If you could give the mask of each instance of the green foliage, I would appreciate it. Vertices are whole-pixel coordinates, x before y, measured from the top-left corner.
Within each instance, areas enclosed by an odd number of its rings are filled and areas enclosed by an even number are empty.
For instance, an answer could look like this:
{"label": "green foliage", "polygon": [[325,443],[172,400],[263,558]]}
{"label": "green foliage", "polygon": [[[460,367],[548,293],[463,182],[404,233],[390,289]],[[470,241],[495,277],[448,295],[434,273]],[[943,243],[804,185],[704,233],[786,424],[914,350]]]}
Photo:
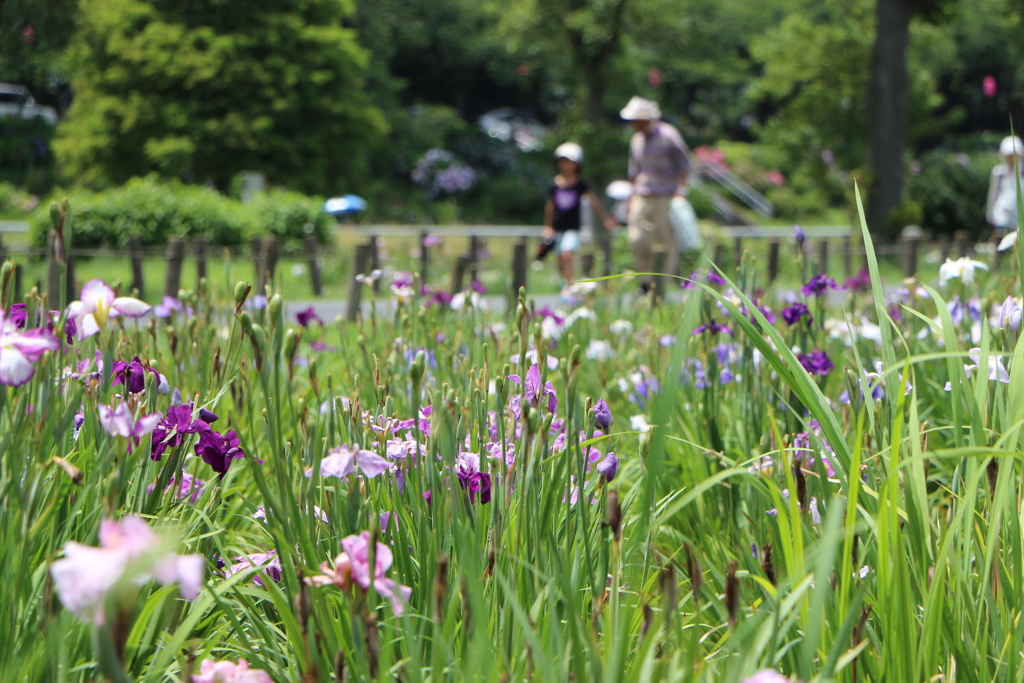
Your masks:
{"label": "green foliage", "polygon": [[[285,195],[283,201],[288,208],[278,211],[269,203],[262,205],[261,210],[266,217],[256,221],[254,213],[240,202],[224,198],[211,188],[172,182],[160,182],[152,177],[133,179],[123,186],[93,194],[78,191],[70,195],[73,217],[75,246],[88,249],[102,247],[125,248],[129,237],[138,237],[144,245],[163,245],[172,234],[184,237],[206,237],[211,245],[226,246],[240,245],[249,233],[256,229],[291,229],[295,223],[296,208],[302,205],[294,196]],[[30,224],[32,243],[38,247],[45,246],[50,223],[48,208],[43,207],[34,214]],[[299,226],[298,237],[303,233]]]}
{"label": "green foliage", "polygon": [[55,145],[67,179],[93,186],[107,186],[150,173],[193,181],[211,181],[224,190],[239,170],[263,171],[272,183],[303,190],[333,193],[358,187],[363,169],[362,153],[386,127],[378,110],[368,106],[360,85],[366,57],[356,43],[354,32],[342,25],[351,12],[342,0],[267,0],[257,7],[239,0],[224,0],[214,3],[161,0],[82,0],[82,24],[70,52],[76,67],[76,101]]}
{"label": "green foliage", "polygon": [[989,229],[985,221],[985,211],[990,172],[999,161],[995,154],[987,153],[974,154],[945,152],[935,152],[921,156],[919,173],[908,176],[907,195],[920,205],[922,212],[921,225],[927,229],[941,235],[951,236],[956,230],[966,230],[975,238],[987,236]]}
{"label": "green foliage", "polygon": [[277,236],[283,245],[296,244],[302,241],[307,233],[315,235],[319,243],[327,242],[334,219],[327,215],[323,209],[323,199],[318,197],[310,197],[294,192],[279,190],[262,193],[246,209],[251,215],[252,225],[251,230],[256,234]]}

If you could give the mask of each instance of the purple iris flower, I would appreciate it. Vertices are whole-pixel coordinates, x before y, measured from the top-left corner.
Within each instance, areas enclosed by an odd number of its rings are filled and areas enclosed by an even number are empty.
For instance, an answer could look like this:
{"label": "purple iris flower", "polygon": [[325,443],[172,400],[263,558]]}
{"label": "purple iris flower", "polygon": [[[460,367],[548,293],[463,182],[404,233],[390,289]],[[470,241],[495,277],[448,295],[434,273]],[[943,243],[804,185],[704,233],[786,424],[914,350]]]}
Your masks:
{"label": "purple iris flower", "polygon": [[481,294],[485,294],[487,289],[479,280],[475,279],[470,282],[468,289],[472,291]]}
{"label": "purple iris flower", "polygon": [[806,239],[806,234],[799,225],[794,225],[794,235],[798,246],[802,249]]}
{"label": "purple iris flower", "polygon": [[476,503],[476,495],[479,494],[481,504],[488,504],[491,499],[491,481],[490,474],[479,471],[479,456],[474,453],[462,453],[455,468],[456,475],[461,486],[468,491],[471,505]]}
{"label": "purple iris flower", "polygon": [[709,283],[714,284],[722,285],[726,284],[726,280],[719,275],[716,271],[710,269],[707,279]]}
{"label": "purple iris flower", "polygon": [[441,243],[441,237],[432,234],[428,234],[423,237],[422,241],[422,245],[427,248],[436,247]]}
{"label": "purple iris flower", "polygon": [[603,398],[598,400],[593,409],[594,417],[594,428],[607,432],[608,428],[613,424],[614,419],[609,407]]}
{"label": "purple iris flower", "polygon": [[536,317],[538,317],[542,320],[549,317],[553,319],[556,324],[560,325],[564,324],[564,317],[558,315],[546,305],[545,305],[536,311]]}
{"label": "purple iris flower", "polygon": [[119,385],[124,384],[130,393],[141,393],[145,388],[145,373],[146,369],[137,356],[131,361],[115,361],[113,365],[112,385]]}
{"label": "purple iris flower", "polygon": [[325,343],[316,341],[312,341],[309,345],[312,350],[320,352],[331,351],[338,351],[337,347],[329,345]]}
{"label": "purple iris flower", "polygon": [[218,474],[225,474],[235,458],[241,458],[245,456],[239,444],[239,440],[236,432],[232,430],[223,435],[211,430],[200,432],[199,442],[195,446],[196,453]]}
{"label": "purple iris flower", "polygon": [[659,392],[660,386],[656,378],[651,377],[638,380],[634,379],[634,385],[633,390],[628,397],[630,401],[639,406],[642,411],[646,411],[647,405],[653,394]]}
{"label": "purple iris flower", "polygon": [[435,304],[441,305],[443,308],[451,304],[452,296],[447,292],[442,290],[438,290],[431,295],[428,305]]}
{"label": "purple iris flower", "polygon": [[193,419],[194,405],[191,402],[177,406],[170,406],[163,419],[152,432],[151,459],[159,462],[167,449],[180,446],[184,439],[185,434],[212,432],[211,423],[216,421],[218,417],[210,411],[205,409],[200,409],[198,419]]}
{"label": "purple iris flower", "polygon": [[14,304],[9,307],[6,318],[13,324],[17,330],[21,330],[25,329],[27,322],[27,312],[26,305],[22,303]]}
{"label": "purple iris flower", "polygon": [[824,274],[819,274],[813,276],[801,289],[802,293],[807,296],[812,296],[821,297],[827,289],[837,289],[835,281]]}
{"label": "purple iris flower", "polygon": [[509,407],[517,420],[521,419],[522,412],[521,401],[524,396],[527,402],[535,406],[539,405],[543,398],[547,399],[547,411],[553,413],[557,410],[558,405],[557,394],[551,382],[542,384],[539,367],[535,362],[527,372],[525,382],[517,375],[509,375],[508,379],[518,384],[524,383],[524,395],[517,394],[510,399]]}
{"label": "purple iris flower", "polygon": [[800,321],[802,317],[806,317],[808,325],[813,323],[813,318],[807,306],[801,303],[796,303],[784,309],[782,315],[784,321],[791,326]]}
{"label": "purple iris flower", "polygon": [[313,306],[311,306],[306,309],[295,314],[298,322],[302,327],[307,328],[311,322],[315,321],[322,326],[325,325],[323,321],[317,314]]}
{"label": "purple iris flower", "polygon": [[162,303],[153,308],[153,313],[156,318],[169,318],[176,312],[185,311],[190,316],[192,312],[190,308],[186,310],[185,306],[179,299],[165,295],[162,299]]}
{"label": "purple iris flower", "polygon": [[866,291],[870,288],[871,284],[870,275],[867,268],[861,268],[857,275],[847,279],[843,284],[842,289],[861,292]]}
{"label": "purple iris flower", "polygon": [[412,273],[404,271],[400,271],[395,273],[392,280],[391,287],[411,287],[414,283],[414,277]]}
{"label": "purple iris flower", "polygon": [[619,461],[613,452],[609,452],[596,466],[597,473],[606,481],[610,482],[615,478]]}
{"label": "purple iris flower", "polygon": [[704,324],[694,329],[693,334],[695,336],[699,335],[705,332],[709,332],[713,335],[724,333],[729,335],[733,335],[733,330],[724,324],[720,324],[712,318],[709,323]]}
{"label": "purple iris flower", "polygon": [[797,358],[806,371],[811,374],[817,374],[823,376],[827,375],[835,366],[828,357],[826,353],[815,348],[811,353],[798,355]]}

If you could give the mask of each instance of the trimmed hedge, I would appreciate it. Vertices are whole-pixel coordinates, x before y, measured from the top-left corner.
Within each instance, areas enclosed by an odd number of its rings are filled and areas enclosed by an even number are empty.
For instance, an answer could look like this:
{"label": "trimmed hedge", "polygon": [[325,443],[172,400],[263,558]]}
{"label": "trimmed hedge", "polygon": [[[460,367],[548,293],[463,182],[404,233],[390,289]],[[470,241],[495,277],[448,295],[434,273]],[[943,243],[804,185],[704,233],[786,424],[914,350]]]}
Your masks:
{"label": "trimmed hedge", "polygon": [[[78,248],[125,248],[130,237],[138,236],[144,245],[163,245],[174,235],[188,237],[205,236],[213,246],[240,246],[252,235],[276,234],[285,244],[302,239],[308,223],[320,242],[325,242],[329,236],[330,217],[323,213],[321,199],[290,192],[276,191],[262,195],[253,203],[248,205],[224,196],[209,188],[147,179],[133,179],[123,186],[98,193],[72,192],[69,197],[72,214],[73,243]],[[48,208],[44,206],[34,214],[30,222],[31,242],[38,247],[44,247],[50,225]]]}

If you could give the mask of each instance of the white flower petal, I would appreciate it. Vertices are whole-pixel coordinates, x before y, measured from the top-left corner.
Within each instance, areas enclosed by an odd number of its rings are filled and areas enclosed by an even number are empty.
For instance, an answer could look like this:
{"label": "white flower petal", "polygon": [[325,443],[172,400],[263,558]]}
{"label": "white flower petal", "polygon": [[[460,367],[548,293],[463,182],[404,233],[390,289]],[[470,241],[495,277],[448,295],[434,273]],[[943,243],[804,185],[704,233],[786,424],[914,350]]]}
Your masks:
{"label": "white flower petal", "polygon": [[112,310],[123,316],[133,318],[143,316],[150,311],[152,307],[148,304],[140,300],[129,297],[119,297],[113,300]]}

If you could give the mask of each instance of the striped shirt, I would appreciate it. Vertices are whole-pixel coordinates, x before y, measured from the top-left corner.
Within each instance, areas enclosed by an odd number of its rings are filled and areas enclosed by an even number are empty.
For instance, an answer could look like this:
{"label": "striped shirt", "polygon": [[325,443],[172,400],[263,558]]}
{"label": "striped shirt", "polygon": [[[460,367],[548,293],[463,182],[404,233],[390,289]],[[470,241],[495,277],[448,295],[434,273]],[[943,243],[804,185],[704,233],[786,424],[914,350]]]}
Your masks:
{"label": "striped shirt", "polygon": [[637,131],[632,137],[630,145],[629,178],[634,182],[634,193],[643,196],[661,196],[674,194],[679,186],[679,175],[689,167],[687,146],[676,128],[662,121],[654,121],[647,131]]}

